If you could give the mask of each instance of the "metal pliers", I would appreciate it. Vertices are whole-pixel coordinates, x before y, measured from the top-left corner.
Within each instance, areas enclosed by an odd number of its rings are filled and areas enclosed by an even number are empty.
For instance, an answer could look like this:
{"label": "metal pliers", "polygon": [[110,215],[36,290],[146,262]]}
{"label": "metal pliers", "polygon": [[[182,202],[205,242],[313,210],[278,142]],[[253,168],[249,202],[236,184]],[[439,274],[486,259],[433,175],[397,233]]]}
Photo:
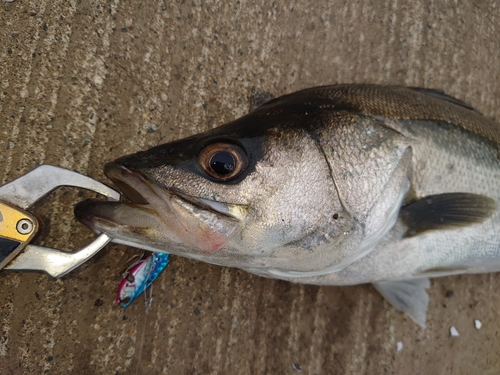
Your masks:
{"label": "metal pliers", "polygon": [[31,213],[27,211],[31,206],[55,189],[62,186],[69,186],[81,188],[93,191],[103,195],[109,200],[119,200],[120,196],[118,192],[103,184],[79,173],[62,168],[48,165],[41,165],[30,172],[5,185],[0,187],[0,270],[27,271],[42,271],[55,278],[61,277],[81,265],[103,248],[111,240],[106,234],[101,234],[92,242],[82,249],[75,252],[69,252],[30,244],[40,227],[38,219]]}

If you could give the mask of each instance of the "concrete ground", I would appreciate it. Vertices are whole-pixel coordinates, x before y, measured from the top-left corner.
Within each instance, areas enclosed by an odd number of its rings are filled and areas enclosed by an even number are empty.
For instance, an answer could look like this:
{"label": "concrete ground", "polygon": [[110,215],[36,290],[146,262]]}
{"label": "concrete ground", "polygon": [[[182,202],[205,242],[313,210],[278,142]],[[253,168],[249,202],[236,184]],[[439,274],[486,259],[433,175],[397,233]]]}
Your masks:
{"label": "concrete ground", "polygon": [[[42,163],[64,166],[106,182],[102,169],[104,161],[222,124],[247,112],[254,87],[279,95],[315,85],[360,82],[442,88],[489,116],[500,120],[500,8],[495,0],[481,0],[464,2],[421,0],[190,1],[155,1],[18,0],[0,4],[0,183],[8,182]],[[122,273],[136,250],[112,244],[84,266],[57,281],[36,273],[0,273],[0,374],[297,374],[499,374],[500,370],[500,274],[488,274],[445,278],[432,281],[427,329],[421,329],[382,299],[371,286],[341,287],[314,287],[264,279],[233,269],[218,267],[176,257],[154,286],[152,307],[147,314],[141,300],[124,310],[113,303]],[[42,243],[61,248],[76,248],[93,236],[72,218],[72,207],[83,195],[70,189],[60,191],[36,209],[47,222]],[[461,336],[451,338],[449,328],[454,325]],[[474,318],[483,322],[482,330],[474,328]],[[397,353],[397,342],[404,347]]]}

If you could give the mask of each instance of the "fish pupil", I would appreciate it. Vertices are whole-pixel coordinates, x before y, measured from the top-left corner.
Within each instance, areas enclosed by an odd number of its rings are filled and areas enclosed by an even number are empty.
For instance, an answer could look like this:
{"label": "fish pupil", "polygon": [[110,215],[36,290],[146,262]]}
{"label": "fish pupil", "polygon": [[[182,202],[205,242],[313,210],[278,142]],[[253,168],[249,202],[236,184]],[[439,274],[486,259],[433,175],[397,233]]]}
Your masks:
{"label": "fish pupil", "polygon": [[223,176],[229,174],[233,172],[235,168],[235,160],[233,156],[229,152],[225,151],[221,151],[214,154],[210,161],[210,166],[213,171],[219,175]]}

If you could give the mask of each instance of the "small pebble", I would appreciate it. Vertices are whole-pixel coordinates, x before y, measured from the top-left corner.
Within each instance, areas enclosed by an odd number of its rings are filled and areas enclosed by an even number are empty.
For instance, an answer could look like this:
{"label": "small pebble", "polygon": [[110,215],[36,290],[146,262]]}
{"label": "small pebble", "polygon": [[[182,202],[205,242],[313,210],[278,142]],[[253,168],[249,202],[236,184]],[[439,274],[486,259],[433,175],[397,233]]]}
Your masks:
{"label": "small pebble", "polygon": [[398,343],[397,341],[397,352],[400,352],[403,348],[403,344],[400,340]]}
{"label": "small pebble", "polygon": [[481,321],[476,319],[474,322],[475,326],[476,329],[480,330],[482,327],[482,323]]}
{"label": "small pebble", "polygon": [[459,332],[457,330],[453,325],[450,329],[450,332],[451,336],[456,337],[460,336],[459,335]]}
{"label": "small pebble", "polygon": [[302,368],[300,364],[301,363],[296,362],[295,361],[292,365],[293,370],[300,373],[301,371],[302,373]]}

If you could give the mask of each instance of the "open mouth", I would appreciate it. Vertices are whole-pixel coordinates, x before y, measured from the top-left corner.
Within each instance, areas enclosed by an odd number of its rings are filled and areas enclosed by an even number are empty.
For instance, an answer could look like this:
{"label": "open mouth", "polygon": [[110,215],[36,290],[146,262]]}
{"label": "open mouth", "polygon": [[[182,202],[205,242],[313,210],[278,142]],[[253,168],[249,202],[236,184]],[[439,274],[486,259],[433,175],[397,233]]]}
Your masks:
{"label": "open mouth", "polygon": [[74,211],[77,218],[92,229],[104,232],[114,238],[130,240],[132,238],[138,242],[151,242],[154,237],[155,243],[162,242],[167,247],[173,243],[186,245],[204,253],[213,253],[224,247],[234,234],[245,214],[245,206],[224,203],[187,195],[173,189],[167,189],[151,181],[139,171],[135,171],[117,163],[108,163],[105,168],[105,173],[121,191],[131,203],[95,201],[80,203]]}
{"label": "open mouth", "polygon": [[[179,199],[184,201],[188,204],[226,216],[238,220],[242,220],[244,212],[249,207],[246,205],[239,205],[190,196],[174,189],[168,189],[159,186],[146,179],[141,173],[130,169],[122,165],[114,163],[108,163],[105,168],[105,174],[132,203],[139,205],[143,205],[156,206],[172,199]],[[157,202],[159,198],[162,202]]]}

